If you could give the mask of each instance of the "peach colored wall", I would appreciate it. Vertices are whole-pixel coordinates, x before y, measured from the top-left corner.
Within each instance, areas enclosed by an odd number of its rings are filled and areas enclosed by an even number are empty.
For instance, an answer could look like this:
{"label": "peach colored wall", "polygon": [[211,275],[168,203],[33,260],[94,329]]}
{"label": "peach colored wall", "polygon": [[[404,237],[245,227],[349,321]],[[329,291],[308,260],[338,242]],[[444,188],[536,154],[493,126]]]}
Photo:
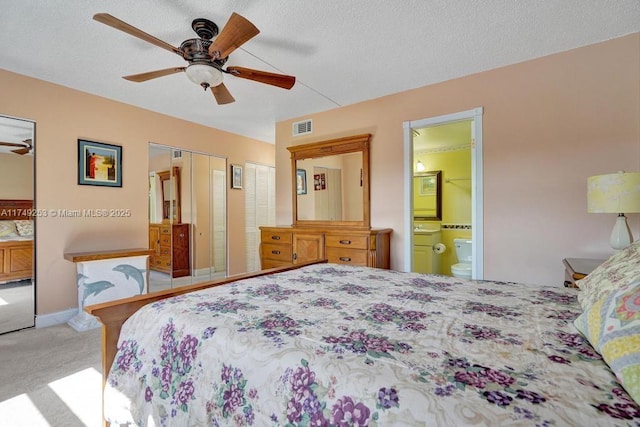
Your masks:
{"label": "peach colored wall", "polygon": [[[131,218],[38,218],[36,224],[36,246],[37,314],[46,314],[77,307],[76,266],[63,258],[64,253],[94,250],[139,247],[148,247],[148,196],[148,143],[153,142],[227,157],[229,163],[243,164],[248,161],[274,165],[274,145],[199,125],[2,70],[0,70],[0,113],[36,121],[36,207],[40,209],[100,209],[118,208],[131,210]],[[77,185],[77,138],[115,144],[123,146],[123,188],[107,188]],[[245,271],[245,257],[244,190],[228,191],[229,222],[228,227],[229,250],[228,263],[230,275]],[[212,114],[216,107],[212,103]]]}
{"label": "peach colored wall", "polygon": [[[421,119],[483,107],[484,229],[484,275],[485,279],[508,280],[538,284],[562,284],[564,271],[561,260],[566,257],[606,257],[612,252],[607,242],[615,220],[614,215],[586,213],[586,180],[588,176],[621,170],[640,171],[640,32],[624,37],[473,75],[303,117],[314,120],[314,134],[301,137],[291,137],[292,122],[303,118],[279,122],[276,129],[277,201],[277,219],[279,224],[291,224],[291,197],[288,146],[354,134],[371,132],[371,210],[372,226],[393,228],[391,268],[402,268],[405,242],[403,202],[403,122]],[[629,215],[635,237],[640,238],[640,214]]]}
{"label": "peach colored wall", "polygon": [[0,199],[32,199],[33,195],[33,156],[28,155],[8,154],[2,153],[0,156],[0,183],[10,183],[10,185],[3,185],[0,189]]}

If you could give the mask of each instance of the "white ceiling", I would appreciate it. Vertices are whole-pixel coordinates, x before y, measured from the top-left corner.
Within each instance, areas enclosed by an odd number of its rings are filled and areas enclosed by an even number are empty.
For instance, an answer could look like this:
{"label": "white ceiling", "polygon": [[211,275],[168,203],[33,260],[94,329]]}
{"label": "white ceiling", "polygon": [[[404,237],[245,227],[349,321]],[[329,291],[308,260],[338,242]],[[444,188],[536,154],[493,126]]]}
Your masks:
{"label": "white ceiling", "polygon": [[[0,68],[80,90],[212,127],[274,143],[276,122],[363,101],[550,54],[640,31],[640,0],[483,0],[271,0],[267,1],[233,0],[82,0],[20,0],[2,8],[0,16]],[[193,83],[181,73],[138,84],[126,81],[121,76],[172,67],[181,67],[187,64],[178,56],[93,20],[92,15],[101,12],[108,13],[174,46],[196,35],[191,28],[191,20],[200,17],[211,19],[222,29],[232,12],[239,13],[257,26],[262,32],[231,54],[227,64],[297,76],[297,83],[290,91],[226,75],[225,84],[237,102],[218,106],[212,95]]]}

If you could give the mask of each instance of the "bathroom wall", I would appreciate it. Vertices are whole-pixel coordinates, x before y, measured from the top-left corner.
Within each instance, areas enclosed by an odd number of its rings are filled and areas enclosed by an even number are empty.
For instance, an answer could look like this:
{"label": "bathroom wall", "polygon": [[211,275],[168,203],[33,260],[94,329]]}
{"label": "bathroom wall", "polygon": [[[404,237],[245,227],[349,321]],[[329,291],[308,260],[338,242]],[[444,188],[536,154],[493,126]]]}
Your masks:
{"label": "bathroom wall", "polygon": [[452,265],[457,263],[453,238],[472,238],[471,221],[471,152],[468,146],[463,145],[444,150],[439,150],[432,152],[423,151],[415,155],[414,161],[420,160],[425,166],[425,171],[442,170],[442,221],[438,222],[434,221],[425,222],[424,224],[440,224],[442,241],[448,249],[441,256],[441,274],[450,274]]}

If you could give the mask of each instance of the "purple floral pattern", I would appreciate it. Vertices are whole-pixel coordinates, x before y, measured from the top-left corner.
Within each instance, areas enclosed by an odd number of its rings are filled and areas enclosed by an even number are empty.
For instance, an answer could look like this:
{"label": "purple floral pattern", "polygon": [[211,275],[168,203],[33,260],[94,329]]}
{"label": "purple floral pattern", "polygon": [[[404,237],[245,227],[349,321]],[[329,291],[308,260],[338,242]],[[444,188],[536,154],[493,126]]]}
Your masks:
{"label": "purple floral pattern", "polygon": [[405,310],[397,308],[385,303],[378,303],[359,311],[360,317],[368,321],[372,324],[377,324],[379,325],[388,323],[397,325],[399,330],[414,331],[418,331],[426,329],[426,325],[420,322],[428,316],[425,312],[413,310]]}
{"label": "purple floral pattern", "polygon": [[[364,403],[351,396],[342,396],[336,399],[334,387],[339,381],[333,376],[327,387],[317,382],[316,374],[309,366],[308,361],[303,359],[295,369],[289,367],[279,379],[286,390],[285,394],[287,398],[284,412],[282,416],[285,425],[302,426],[354,426],[361,427],[368,426],[371,421],[379,418],[378,411],[373,411]],[[382,410],[399,407],[399,399],[394,389],[382,387],[377,394],[378,402],[377,407]]]}
{"label": "purple floral pattern", "polygon": [[351,331],[347,334],[339,336],[329,336],[323,338],[325,342],[334,346],[334,351],[341,353],[341,349],[345,349],[350,352],[357,354],[365,354],[371,357],[376,358],[384,357],[391,358],[395,358],[392,353],[404,354],[411,352],[411,346],[406,343],[390,339],[388,337],[367,333],[362,329],[357,331]]}
{"label": "purple floral pattern", "polygon": [[254,290],[252,289],[248,289],[247,292],[248,295],[256,297],[266,297],[274,300],[275,301],[281,301],[289,299],[290,296],[298,294],[302,291],[297,290],[284,288],[277,284],[271,283],[270,284],[266,284]]}
{"label": "purple floral pattern", "polygon": [[162,425],[314,426],[415,425],[469,425],[473,420],[490,425],[566,425],[569,418],[576,425],[635,426],[640,422],[640,409],[619,385],[600,357],[573,327],[572,322],[581,312],[574,288],[525,286],[507,282],[477,281],[338,265],[321,264],[183,295],[146,306],[125,323],[104,394],[131,398],[131,413],[121,414],[123,405],[106,405],[107,420]]}
{"label": "purple floral pattern", "polygon": [[220,300],[214,301],[204,301],[196,303],[196,310],[201,311],[206,311],[222,313],[237,313],[243,310],[253,310],[257,309],[257,306],[243,302],[240,302],[235,299],[231,299],[221,298]]}
{"label": "purple floral pattern", "polygon": [[155,399],[166,401],[170,409],[169,413],[171,418],[175,417],[178,412],[188,412],[191,401],[196,398],[193,378],[190,374],[197,358],[200,345],[200,340],[191,334],[176,330],[174,322],[171,318],[161,329],[159,358],[151,361],[151,382],[153,386],[145,388],[145,401],[151,402]]}
{"label": "purple floral pattern", "polygon": [[229,365],[223,364],[220,375],[220,385],[218,388],[215,401],[208,401],[205,405],[207,409],[208,418],[215,422],[219,413],[220,418],[227,421],[232,420],[236,426],[249,426],[254,425],[255,418],[252,403],[258,399],[258,390],[247,387],[247,380],[241,370]]}

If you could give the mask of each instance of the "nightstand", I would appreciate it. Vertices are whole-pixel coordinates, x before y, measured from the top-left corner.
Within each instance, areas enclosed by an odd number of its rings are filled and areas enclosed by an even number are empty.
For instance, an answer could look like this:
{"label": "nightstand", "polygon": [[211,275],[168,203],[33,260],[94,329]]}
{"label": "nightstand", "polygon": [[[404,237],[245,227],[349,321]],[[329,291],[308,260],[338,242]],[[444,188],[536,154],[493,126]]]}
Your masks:
{"label": "nightstand", "polygon": [[565,277],[564,286],[576,288],[576,280],[582,279],[592,272],[596,268],[606,260],[600,259],[574,258],[566,258],[562,260],[565,267]]}

